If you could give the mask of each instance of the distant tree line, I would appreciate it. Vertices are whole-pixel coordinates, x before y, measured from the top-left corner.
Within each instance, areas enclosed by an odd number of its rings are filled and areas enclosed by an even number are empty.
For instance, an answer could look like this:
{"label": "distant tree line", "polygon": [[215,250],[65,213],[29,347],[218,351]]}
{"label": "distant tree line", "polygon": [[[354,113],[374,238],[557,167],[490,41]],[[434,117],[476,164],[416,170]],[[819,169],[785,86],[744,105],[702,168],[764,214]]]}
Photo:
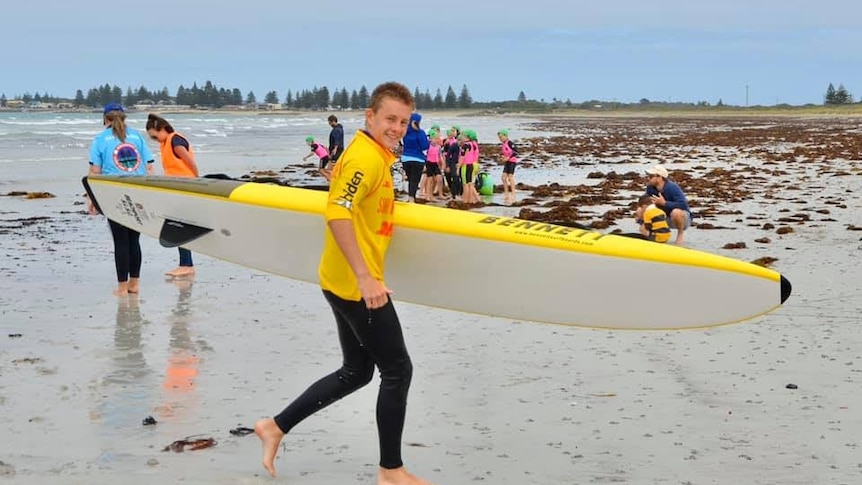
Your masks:
{"label": "distant tree line", "polygon": [[[307,109],[323,109],[327,107],[332,107],[336,109],[362,109],[368,106],[370,98],[370,93],[364,84],[360,89],[349,92],[346,88],[336,89],[331,94],[328,87],[315,87],[310,90],[295,91],[288,90],[283,102],[286,108]],[[464,84],[458,96],[450,85],[444,98],[441,90],[437,88],[435,93],[432,97],[430,90],[420,92],[418,86],[414,91],[417,110],[468,108],[473,107],[473,100],[468,88]],[[265,102],[269,104],[277,104],[279,100],[278,93],[271,90],[265,97]]]}
{"label": "distant tree line", "polygon": [[[251,90],[245,96],[238,88],[228,89],[219,87],[209,80],[201,87],[194,83],[191,87],[179,86],[175,96],[171,96],[167,87],[153,91],[143,86],[136,89],[129,87],[124,91],[118,86],[106,84],[87,90],[85,95],[83,90],[77,90],[74,99],[65,99],[47,94],[34,94],[26,93],[20,98],[24,103],[37,102],[50,103],[69,102],[79,107],[96,107],[118,101],[127,106],[139,104],[173,104],[207,108],[222,108],[226,106],[257,105],[257,98]],[[276,91],[269,91],[264,98],[264,103],[271,105],[282,105],[287,108],[296,109],[363,109],[368,106],[370,95],[368,88],[364,85],[349,92],[345,87],[332,91],[326,86],[293,91],[288,90],[283,102]],[[468,88],[465,84],[458,95],[450,85],[444,96],[438,87],[433,97],[428,89],[421,93],[418,87],[413,91],[418,109],[467,109],[473,107],[473,100]],[[7,99],[4,93],[0,99],[0,106],[5,107]]]}
{"label": "distant tree line", "polygon": [[848,92],[848,90],[841,83],[837,89],[830,83],[824,96],[824,105],[834,105],[851,104],[854,102],[852,94]]}
{"label": "distant tree line", "polygon": [[[238,88],[222,88],[207,80],[202,87],[195,83],[190,87],[180,86],[172,97],[167,87],[152,91],[142,85],[136,89],[129,87],[124,91],[119,86],[106,84],[85,91],[77,90],[73,99],[59,97],[44,93],[32,94],[28,92],[17,98],[25,103],[36,102],[57,104],[63,102],[79,107],[99,107],[118,100],[128,106],[139,104],[173,104],[204,108],[222,108],[226,106],[258,106],[257,98],[251,90],[244,95]],[[642,98],[636,103],[594,100],[575,102],[553,98],[549,101],[528,99],[524,91],[520,91],[514,100],[479,102],[474,101],[468,87],[464,84],[458,94],[450,84],[444,93],[440,88],[421,91],[417,86],[413,92],[418,110],[443,109],[482,109],[506,111],[544,112],[557,109],[604,110],[649,108],[666,109],[682,109],[706,107],[723,108],[727,106],[720,98],[716,103],[701,100],[695,103],[671,101],[663,102]],[[266,93],[263,103],[301,110],[350,109],[357,110],[367,108],[370,98],[369,90],[364,86],[350,91],[343,87],[331,91],[327,86],[296,90],[288,90],[283,100],[275,90]],[[824,96],[824,105],[841,105],[854,103],[854,96],[841,84],[836,88],[830,83]],[[0,94],[0,107],[7,107],[8,99],[5,94]]]}

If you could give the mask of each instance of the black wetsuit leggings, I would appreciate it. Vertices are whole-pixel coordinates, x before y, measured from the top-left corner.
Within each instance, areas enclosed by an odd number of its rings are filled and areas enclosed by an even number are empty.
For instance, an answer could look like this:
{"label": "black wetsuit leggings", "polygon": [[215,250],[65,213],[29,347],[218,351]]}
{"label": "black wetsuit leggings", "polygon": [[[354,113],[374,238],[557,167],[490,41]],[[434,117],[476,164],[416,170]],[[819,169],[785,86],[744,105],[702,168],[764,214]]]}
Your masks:
{"label": "black wetsuit leggings", "polygon": [[402,162],[402,166],[406,174],[408,181],[408,196],[414,199],[418,190],[424,168],[424,162],[414,162]]}
{"label": "black wetsuit leggings", "polygon": [[112,235],[114,246],[114,255],[117,277],[117,282],[125,282],[132,278],[139,278],[142,262],[142,257],[139,239],[140,233],[119,224],[113,221],[109,220],[109,225]]}
{"label": "black wetsuit leggings", "polygon": [[412,375],[412,364],[405,345],[399,320],[391,300],[383,307],[373,310],[367,310],[364,300],[352,301],[342,299],[325,290],[324,295],[334,312],[343,358],[341,368],[317,381],[273,419],[283,432],[287,433],[308,416],[361,388],[371,381],[375,365],[379,370],[381,381],[378,395],[376,414],[380,452],[380,467],[390,469],[403,466],[401,455],[401,441],[406,412],[407,397]]}
{"label": "black wetsuit leggings", "polygon": [[461,196],[463,193],[463,187],[461,178],[456,168],[458,162],[452,163],[447,162],[447,167],[449,168],[449,172],[444,175],[446,179],[452,196]]}

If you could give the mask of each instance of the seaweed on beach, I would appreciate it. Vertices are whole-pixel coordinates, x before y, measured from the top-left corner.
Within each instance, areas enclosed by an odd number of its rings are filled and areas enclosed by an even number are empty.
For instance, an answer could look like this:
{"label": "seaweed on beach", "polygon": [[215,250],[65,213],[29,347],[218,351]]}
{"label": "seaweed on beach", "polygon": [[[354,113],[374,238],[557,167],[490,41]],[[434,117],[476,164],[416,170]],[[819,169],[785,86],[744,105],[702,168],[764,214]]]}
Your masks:
{"label": "seaweed on beach", "polygon": [[36,199],[53,198],[57,196],[48,192],[40,191],[33,192],[21,191],[13,191],[3,195],[13,197],[22,197],[26,199]]}
{"label": "seaweed on beach", "polygon": [[171,451],[179,453],[185,451],[186,447],[191,451],[199,450],[209,448],[214,446],[218,443],[212,438],[203,438],[191,439],[195,436],[190,436],[183,439],[175,441],[164,448],[162,451]]}

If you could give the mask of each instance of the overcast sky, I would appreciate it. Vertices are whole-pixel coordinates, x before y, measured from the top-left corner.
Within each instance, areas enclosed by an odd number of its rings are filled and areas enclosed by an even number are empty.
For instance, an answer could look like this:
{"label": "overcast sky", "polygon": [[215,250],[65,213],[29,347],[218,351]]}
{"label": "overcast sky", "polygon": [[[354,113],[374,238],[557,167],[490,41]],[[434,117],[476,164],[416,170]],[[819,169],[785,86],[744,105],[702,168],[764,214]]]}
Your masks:
{"label": "overcast sky", "polygon": [[177,86],[212,80],[218,87],[254,92],[259,100],[274,89],[282,100],[287,92],[321,86],[351,90],[393,79],[424,91],[467,85],[475,101],[514,99],[521,90],[531,99],[610,100],[635,102],[640,99],[745,104],[747,87],[750,105],[822,103],[828,83],[843,84],[857,97],[862,95],[862,2],[851,0],[531,0],[511,1],[470,0],[433,2],[316,0],[297,4],[289,0],[247,0],[232,3],[209,0],[151,0],[133,4],[90,0],[24,0],[3,3],[0,41],[3,51],[0,91],[10,98],[30,91],[72,98],[76,92],[104,84],[176,91]]}

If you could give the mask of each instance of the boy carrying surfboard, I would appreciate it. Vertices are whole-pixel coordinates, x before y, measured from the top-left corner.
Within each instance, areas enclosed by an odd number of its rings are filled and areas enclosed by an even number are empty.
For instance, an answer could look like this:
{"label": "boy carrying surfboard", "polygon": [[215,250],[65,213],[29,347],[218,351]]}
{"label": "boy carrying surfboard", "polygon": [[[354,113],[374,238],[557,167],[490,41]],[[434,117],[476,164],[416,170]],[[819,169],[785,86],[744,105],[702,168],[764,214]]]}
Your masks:
{"label": "boy carrying surfboard", "polygon": [[381,377],[376,413],[380,451],[377,485],[431,485],[427,481],[411,474],[404,467],[401,456],[401,439],[406,413],[407,396],[412,376],[412,363],[406,348],[399,319],[390,296],[392,292],[383,281],[385,256],[393,231],[395,200],[390,166],[397,160],[392,150],[404,136],[415,104],[411,91],[399,83],[389,82],[380,85],[373,91],[369,108],[365,112],[365,129],[358,132],[333,169],[325,215],[326,225],[325,243],[319,267],[319,278],[324,296],[334,312],[343,358],[342,367],[317,381],[275,417],[259,420],[254,427],[263,447],[263,467],[275,477],[274,460],[283,437],[307,417],[370,383],[376,366]]}

